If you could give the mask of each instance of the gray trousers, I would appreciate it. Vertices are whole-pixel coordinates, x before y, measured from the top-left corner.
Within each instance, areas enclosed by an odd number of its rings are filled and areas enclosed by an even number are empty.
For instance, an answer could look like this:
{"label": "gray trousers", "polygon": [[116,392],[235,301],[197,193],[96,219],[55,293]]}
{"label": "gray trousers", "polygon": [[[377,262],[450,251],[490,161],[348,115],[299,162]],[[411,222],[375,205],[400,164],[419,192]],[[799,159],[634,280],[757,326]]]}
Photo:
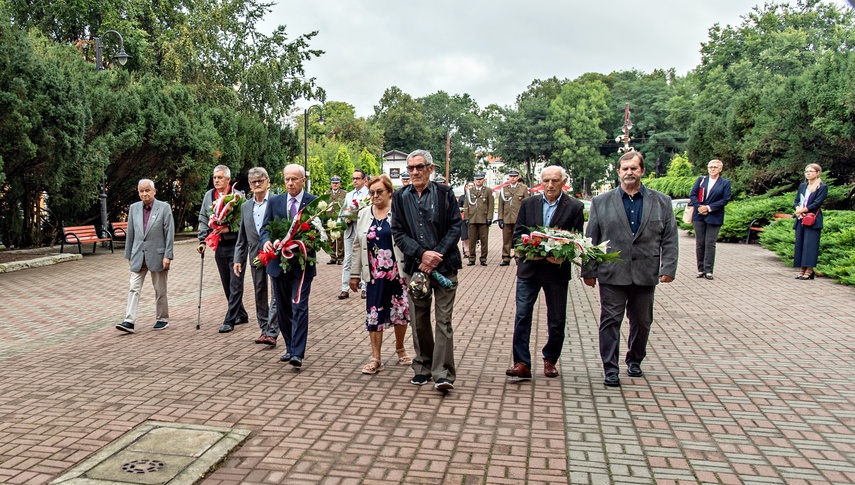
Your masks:
{"label": "gray trousers", "polygon": [[697,267],[699,273],[713,273],[715,259],[716,243],[717,237],[722,225],[711,225],[701,221],[694,221],[693,224],[695,234]]}
{"label": "gray trousers", "polygon": [[150,272],[144,265],[139,272],[130,272],[130,278],[129,295],[126,309],[126,313],[124,321],[135,324],[138,305],[140,297],[140,293],[147,273],[151,273],[151,280],[155,292],[156,312],[156,320],[159,321],[169,322],[169,317],[167,291],[168,270],[164,270],[159,272]]}
{"label": "gray trousers", "polygon": [[[416,375],[430,375],[435,382],[441,378],[445,378],[454,383],[456,376],[456,369],[454,360],[452,316],[458,280],[456,271],[445,275],[455,284],[450,288],[444,288],[433,278],[429,278],[431,283],[431,294],[422,299],[414,299],[410,296],[411,320],[414,354],[412,367]],[[435,332],[431,322],[431,303],[435,299]]]}
{"label": "gray trousers", "polygon": [[620,328],[625,314],[629,322],[630,328],[628,340],[628,349],[625,360],[625,364],[634,363],[640,364],[646,356],[646,348],[653,319],[653,309],[655,286],[625,285],[610,285],[601,283],[599,287],[601,306],[599,333],[599,347],[605,375],[611,372],[619,373],[618,357],[620,350]]}
{"label": "gray trousers", "polygon": [[277,338],[279,334],[278,316],[276,312],[276,303],[275,298],[268,304],[268,295],[273,291],[269,291],[268,276],[264,267],[258,268],[251,265],[249,266],[252,277],[254,289],[257,321],[262,334],[275,338]]}

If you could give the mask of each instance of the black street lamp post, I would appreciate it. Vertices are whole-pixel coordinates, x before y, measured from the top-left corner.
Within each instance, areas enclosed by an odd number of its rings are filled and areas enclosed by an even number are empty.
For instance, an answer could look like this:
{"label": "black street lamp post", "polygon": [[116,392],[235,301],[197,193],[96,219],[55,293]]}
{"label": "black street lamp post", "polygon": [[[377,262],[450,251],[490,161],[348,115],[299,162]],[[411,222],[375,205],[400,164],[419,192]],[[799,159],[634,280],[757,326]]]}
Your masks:
{"label": "black street lamp post", "polygon": [[307,135],[309,119],[308,115],[310,111],[314,108],[318,108],[320,114],[318,123],[322,125],[324,121],[323,116],[323,105],[313,105],[304,110],[304,171],[306,172],[307,182],[307,192],[311,192],[311,186],[309,177],[310,173],[309,174],[307,163],[308,159],[307,150]]}
{"label": "black street lamp post", "polygon": [[[125,65],[130,56],[125,52],[121,34],[114,30],[108,30],[100,37],[94,37],[96,69],[98,71],[105,69],[103,62],[103,54],[102,37],[108,34],[112,33],[118,36],[120,41],[118,54],[115,57],[120,65]],[[100,200],[102,231],[102,237],[107,237],[108,218],[107,213],[107,204],[106,179],[101,179],[100,192],[99,196]]]}

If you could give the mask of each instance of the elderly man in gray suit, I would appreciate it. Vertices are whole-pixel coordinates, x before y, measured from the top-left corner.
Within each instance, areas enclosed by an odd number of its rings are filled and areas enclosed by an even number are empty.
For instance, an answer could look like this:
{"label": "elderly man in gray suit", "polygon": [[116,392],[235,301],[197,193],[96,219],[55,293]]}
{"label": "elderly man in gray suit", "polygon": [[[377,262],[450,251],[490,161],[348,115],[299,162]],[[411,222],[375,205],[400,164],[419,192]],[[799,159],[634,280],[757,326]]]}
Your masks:
{"label": "elderly man in gray suit", "polygon": [[646,355],[646,349],[653,318],[654,293],[657,284],[673,282],[676,272],[678,256],[677,226],[669,196],[643,186],[641,181],[645,171],[643,154],[632,151],[620,157],[618,171],[621,186],[593,199],[586,234],[596,245],[608,240],[609,252],[620,251],[622,262],[583,267],[582,276],[586,285],[593,287],[599,280],[601,308],[599,332],[599,346],[605,374],[604,385],[611,387],[620,387],[618,356],[620,343],[620,327],[625,314],[629,322],[628,350],[625,359],[628,377],[639,377],[643,375],[640,365]]}
{"label": "elderly man in gray suit", "polygon": [[138,184],[138,191],[141,201],[131,204],[128,215],[128,225],[124,257],[129,260],[130,275],[130,287],[125,318],[116,328],[127,333],[134,333],[139,296],[146,274],[151,271],[151,278],[155,293],[156,307],[156,322],[153,329],[158,330],[167,328],[169,319],[167,292],[168,269],[173,258],[174,232],[173,215],[169,204],[155,199],[156,192],[154,182],[148,179],[141,179]]}
{"label": "elderly man in gray suit", "polygon": [[263,219],[268,206],[270,181],[268,173],[263,167],[253,167],[248,172],[248,180],[254,197],[246,201],[241,207],[241,221],[236,245],[234,251],[234,259],[233,272],[239,278],[243,273],[243,266],[246,262],[248,254],[250,261],[249,268],[251,273],[255,292],[256,315],[261,332],[260,336],[255,340],[255,344],[266,344],[272,347],[276,346],[279,330],[275,299],[272,305],[268,305],[268,276],[264,267],[256,268],[251,261],[258,255],[260,247],[260,240],[259,236]]}

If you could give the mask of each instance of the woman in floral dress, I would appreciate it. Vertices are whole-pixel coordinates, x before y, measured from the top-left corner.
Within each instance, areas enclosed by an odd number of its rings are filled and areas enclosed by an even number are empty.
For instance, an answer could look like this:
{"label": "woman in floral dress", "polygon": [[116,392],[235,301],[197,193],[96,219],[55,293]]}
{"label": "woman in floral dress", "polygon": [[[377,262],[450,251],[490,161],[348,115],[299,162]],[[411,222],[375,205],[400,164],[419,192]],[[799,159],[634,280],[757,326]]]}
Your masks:
{"label": "woman in floral dress", "polygon": [[369,333],[372,355],[370,361],[362,369],[362,374],[375,374],[384,368],[381,358],[381,349],[384,329],[393,326],[396,340],[396,352],[399,365],[408,365],[413,362],[403,345],[410,317],[405,281],[399,274],[397,261],[401,259],[400,252],[394,247],[390,226],[392,215],[390,211],[393,186],[387,175],[380,175],[369,182],[368,187],[371,204],[360,211],[356,227],[356,236],[353,247],[353,263],[350,284],[352,291],[358,288],[360,277],[367,282],[366,316],[366,328]]}

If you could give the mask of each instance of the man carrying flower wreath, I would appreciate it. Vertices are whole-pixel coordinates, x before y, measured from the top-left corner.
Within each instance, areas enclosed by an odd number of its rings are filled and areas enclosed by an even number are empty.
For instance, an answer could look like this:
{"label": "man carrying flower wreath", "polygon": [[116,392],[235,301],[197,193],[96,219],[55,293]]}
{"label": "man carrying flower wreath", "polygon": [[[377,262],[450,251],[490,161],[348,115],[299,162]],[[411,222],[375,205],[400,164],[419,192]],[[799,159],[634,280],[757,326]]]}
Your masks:
{"label": "man carrying flower wreath", "polygon": [[[231,224],[218,225],[211,220],[219,211],[225,217],[228,211],[223,207],[216,211],[214,205],[227,197],[235,197],[233,188],[230,184],[230,168],[224,165],[217,165],[213,171],[213,182],[214,188],[205,193],[199,215],[199,224],[198,237],[200,242],[197,251],[202,255],[207,245],[211,245],[214,255],[224,293],[228,302],[227,312],[219,332],[224,333],[231,332],[236,324],[248,323],[248,315],[243,304],[244,272],[237,276],[233,272],[235,246],[237,242],[238,232],[231,230]],[[239,223],[240,217],[239,205],[233,205],[231,220]]]}
{"label": "man carrying flower wreath", "polygon": [[678,258],[678,239],[677,226],[669,196],[646,187],[641,183],[645,171],[643,154],[632,151],[620,156],[618,170],[620,186],[593,199],[586,233],[596,245],[609,240],[609,252],[621,252],[623,263],[593,264],[583,269],[582,276],[585,284],[594,287],[598,281],[601,307],[599,330],[599,347],[605,376],[604,386],[620,387],[619,368],[620,328],[625,315],[629,323],[628,348],[625,358],[628,377],[643,377],[640,365],[646,355],[646,349],[653,320],[654,295],[657,284],[673,282],[676,273]]}
{"label": "man carrying flower wreath", "polygon": [[[304,269],[298,264],[290,264],[288,271],[284,271],[278,262],[266,265],[267,272],[272,278],[273,287],[280,329],[286,345],[286,353],[279,359],[299,369],[302,365],[307,343],[308,329],[308,304],[312,281],[317,272],[316,265],[306,263]],[[317,197],[302,190],[306,180],[305,171],[301,165],[291,164],[285,167],[283,171],[287,193],[274,196],[269,199],[268,208],[261,226],[260,239],[264,251],[271,254],[275,250],[269,226],[270,222],[275,218],[294,220],[301,210]],[[313,249],[306,254],[307,259],[315,260],[316,253]]]}
{"label": "man carrying flower wreath", "polygon": [[[514,365],[505,371],[507,376],[520,380],[528,380],[532,378],[531,369],[530,338],[534,306],[542,288],[547,309],[547,341],[542,350],[545,376],[551,378],[558,377],[559,373],[556,367],[564,343],[569,280],[573,274],[572,261],[560,260],[552,256],[528,257],[517,252],[518,261],[516,291],[516,306],[512,349]],[[541,171],[541,182],[544,190],[541,195],[529,197],[522,201],[516,221],[514,233],[514,246],[521,246],[525,234],[535,227],[555,228],[577,233],[582,233],[584,221],[582,202],[567,196],[562,190],[569,177],[564,169],[558,166],[548,166]]]}

